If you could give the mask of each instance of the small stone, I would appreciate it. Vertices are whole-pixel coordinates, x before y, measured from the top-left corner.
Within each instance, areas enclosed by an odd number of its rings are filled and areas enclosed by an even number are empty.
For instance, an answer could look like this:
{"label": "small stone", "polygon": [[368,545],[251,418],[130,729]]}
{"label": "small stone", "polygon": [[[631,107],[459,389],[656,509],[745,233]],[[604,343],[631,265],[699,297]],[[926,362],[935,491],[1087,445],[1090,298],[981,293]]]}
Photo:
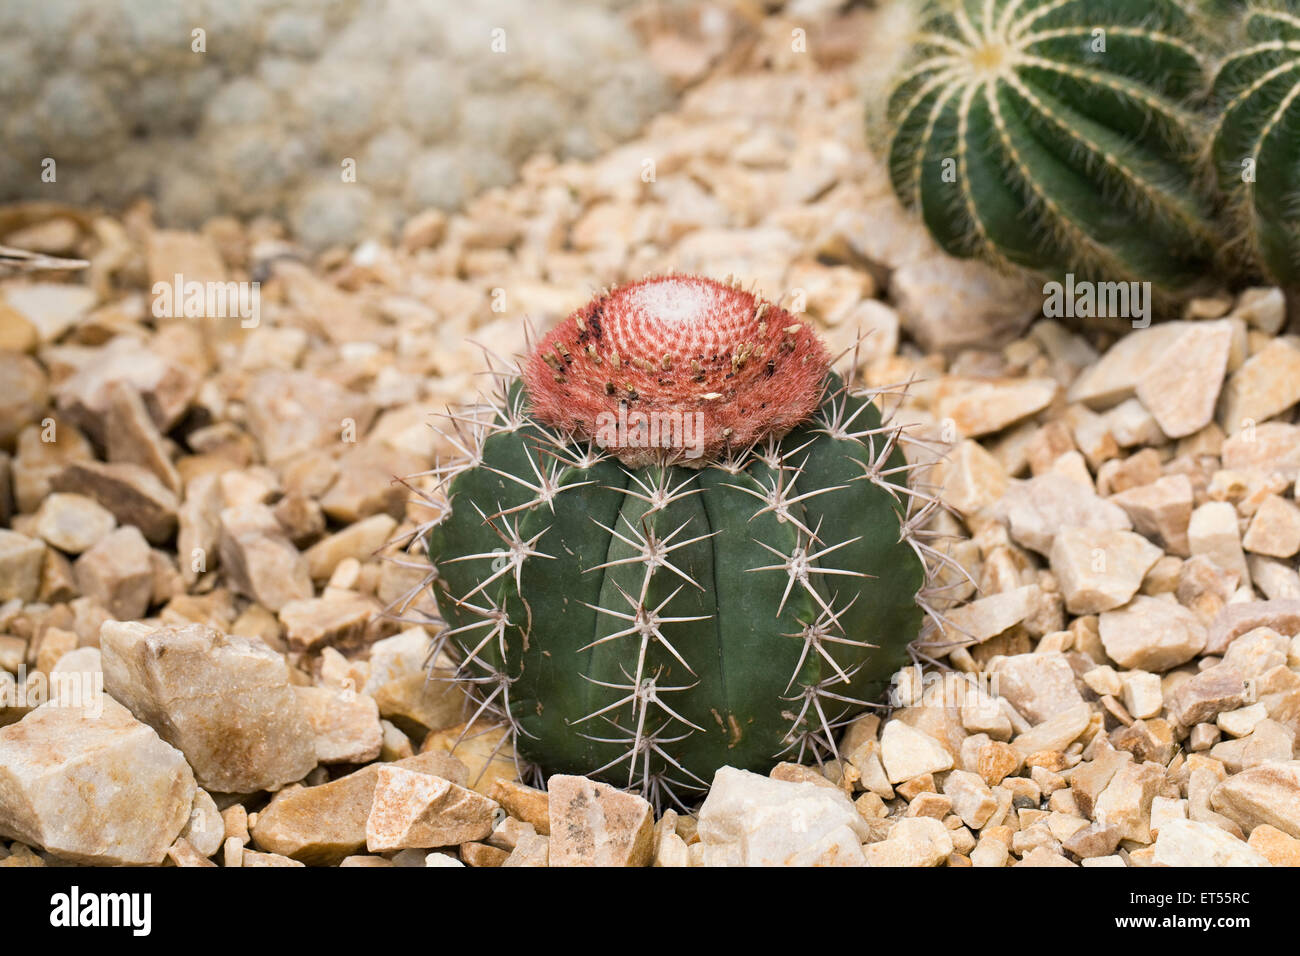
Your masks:
{"label": "small stone", "polygon": [[379,757],[383,739],[378,707],[372,697],[352,691],[321,687],[293,687],[294,692],[303,708],[315,740],[315,753],[318,763],[366,763]]}
{"label": "small stone", "polygon": [[497,802],[513,817],[533,826],[539,834],[550,836],[549,795],[544,791],[529,787],[515,781],[497,780],[488,794],[490,798]]}
{"label": "small stone", "polygon": [[0,730],[0,833],[40,847],[70,862],[92,865],[158,865],[187,822],[195,796],[195,780],[182,755],[112,698],[97,697],[94,707],[81,708],[54,701],[36,708],[23,719]]}
{"label": "small stone", "polygon": [[1121,677],[1123,688],[1122,694],[1125,708],[1133,718],[1142,719],[1156,717],[1163,708],[1163,697],[1161,681],[1158,675],[1142,671],[1128,671]]}
{"label": "small stone", "polygon": [[[549,860],[551,866],[607,866],[628,867],[649,866],[653,853],[654,818],[652,806],[640,797],[583,777],[556,774],[548,779],[550,830]],[[708,842],[703,824],[708,802],[719,793],[717,779],[701,813],[701,838]],[[725,802],[726,792],[719,795],[715,807]],[[808,786],[784,784],[771,780],[771,786]],[[849,812],[856,817],[850,803]]]}
{"label": "small stone", "polygon": [[228,636],[199,624],[157,628],[141,623],[108,622],[101,632],[105,690],[184,753],[201,785],[211,791],[244,793],[275,788],[303,778],[316,764],[314,741],[304,712],[290,685],[289,670],[283,658],[259,642]]}
{"label": "small stone", "polygon": [[1075,614],[1089,614],[1109,610],[1124,605],[1137,593],[1148,571],[1162,555],[1162,550],[1138,534],[1110,529],[1063,528],[1056,536],[1050,555],[1051,566],[1065,598],[1067,610]]}
{"label": "small stone", "polygon": [[176,531],[178,502],[175,494],[145,468],[131,463],[105,463],[86,461],[70,463],[54,476],[50,485],[57,491],[76,493],[92,499],[114,515],[120,525],[135,525],[151,544],[160,545],[167,543]]}
{"label": "small stone", "polygon": [[1130,398],[1109,410],[1102,417],[1108,430],[1120,448],[1159,445],[1167,440],[1153,416],[1141,402],[1135,398]]}
{"label": "small stone", "polygon": [[946,778],[943,785],[944,794],[952,800],[952,811],[958,815],[966,826],[978,830],[986,824],[996,809],[997,803],[990,788],[982,777],[974,773],[954,769]]}
{"label": "small stone", "polygon": [[1215,722],[1220,730],[1232,737],[1243,737],[1251,733],[1259,722],[1267,717],[1267,710],[1261,702],[1249,706],[1221,712],[1217,715]]}
{"label": "small stone", "polygon": [[1176,439],[1195,433],[1211,422],[1227,366],[1233,335],[1232,323],[1226,320],[1188,324],[1168,349],[1155,360],[1137,384],[1137,397],[1151,412],[1165,435]]}
{"label": "small stone", "polygon": [[220,510],[220,557],[223,570],[232,588],[270,610],[278,612],[292,602],[310,600],[314,593],[306,561],[284,534],[270,509],[262,504]]}
{"label": "small stone", "polygon": [[375,406],[362,395],[348,391],[316,374],[295,370],[269,369],[258,374],[250,385],[245,403],[248,410],[248,427],[262,449],[264,460],[273,463],[321,448],[335,447],[345,440],[345,429],[355,439],[364,435],[375,415]]}
{"label": "small stone", "polygon": [[180,835],[189,845],[203,857],[211,857],[219,851],[226,835],[224,821],[211,795],[201,788],[196,788],[193,802],[187,824]]}
{"label": "small stone", "polygon": [[[366,843],[366,825],[378,779],[379,766],[373,764],[330,782],[310,787],[291,787],[280,791],[258,815],[251,836],[259,847],[292,857],[310,865],[330,864],[364,847]],[[445,779],[463,787],[467,777],[465,766],[443,752],[417,755],[388,765]]]}
{"label": "small stone", "polygon": [[994,505],[1005,494],[1008,484],[1008,476],[999,461],[975,441],[964,440],[950,453],[942,471],[944,501],[964,516],[974,515]]}
{"label": "small stone", "polygon": [[139,392],[127,382],[114,382],[108,387],[109,405],[105,428],[105,440],[108,461],[132,463],[148,469],[166,487],[174,493],[179,493],[181,486],[179,475],[171,460],[168,447],[152,418]]}
{"label": "small stone", "polygon": [[1282,558],[1293,557],[1300,549],[1300,508],[1277,495],[1269,495],[1264,500],[1254,517],[1242,541],[1245,550],[1258,554]]}
{"label": "small stone", "polygon": [[[296,651],[314,651],[326,646],[343,647],[358,646],[364,643],[370,625],[381,611],[372,599],[352,592],[341,591],[318,598],[291,600],[281,606],[279,616],[290,647]],[[385,717],[392,714],[385,710]]]}
{"label": "small stone", "polygon": [[1249,326],[1271,335],[1277,335],[1286,323],[1286,301],[1282,289],[1274,287],[1249,288],[1240,295],[1231,316],[1241,319]]}
{"label": "small stone", "polygon": [[981,746],[978,752],[976,764],[976,771],[989,787],[994,787],[1002,783],[1005,778],[1017,772],[1022,762],[1020,754],[1010,745],[996,741],[992,741]]}
{"label": "small stone", "polygon": [[1114,824],[1094,821],[1073,831],[1062,842],[1062,848],[1083,860],[1105,857],[1114,853],[1121,837],[1120,827]]}
{"label": "small stone", "polygon": [[97,297],[93,289],[86,286],[48,282],[37,282],[24,285],[9,285],[4,291],[2,300],[27,319],[38,331],[42,342],[53,342],[69,329],[95,305]]}
{"label": "small stone", "polygon": [[891,784],[898,784],[924,774],[948,770],[953,767],[953,756],[935,738],[899,720],[894,720],[886,724],[881,741],[881,759]]}
{"label": "small stone", "polygon": [[1083,680],[1097,695],[1118,697],[1122,694],[1123,686],[1120,675],[1108,664],[1092,668],[1083,674]]}
{"label": "small stone", "polygon": [[1098,822],[1118,827],[1121,838],[1150,843],[1149,821],[1151,804],[1164,778],[1163,768],[1154,762],[1139,763],[1135,761],[1121,764],[1096,800],[1093,814]]}
{"label": "small stone", "polygon": [[265,853],[244,849],[242,853],[241,866],[248,867],[301,867],[305,864],[274,853]]}
{"label": "small stone", "polygon": [[1208,655],[1223,655],[1237,638],[1257,628],[1268,628],[1281,635],[1291,637],[1300,634],[1300,600],[1273,600],[1269,601],[1229,604],[1218,613],[1211,624],[1204,652]]}
{"label": "small stone", "polygon": [[1064,750],[1086,730],[1092,720],[1092,709],[1086,704],[1080,704],[1058,714],[1022,733],[1012,741],[1012,746],[1022,755],[1026,757],[1039,752],[1051,750]]}
{"label": "small stone", "polygon": [[92,598],[118,620],[134,620],[145,616],[152,599],[154,582],[150,548],[140,531],[135,526],[126,526],[109,533],[76,560],[74,570],[78,586],[82,594]]}
{"label": "small stone", "polygon": [[[94,353],[94,360],[85,362],[55,388],[59,412],[92,436],[102,447],[107,445],[107,419],[111,402],[110,387],[116,383],[129,384],[143,399],[158,430],[167,434],[184,416],[193,402],[199,384],[197,374],[186,365],[174,360],[135,336],[119,335]],[[121,523],[129,523],[118,515]]]}
{"label": "small stone", "polygon": [[185,838],[181,837],[168,850],[166,856],[178,867],[215,867],[216,865],[199,852]]}
{"label": "small stone", "polygon": [[966,438],[973,438],[996,432],[1047,407],[1060,388],[1054,379],[1013,379],[1005,380],[971,379],[951,377],[941,380],[934,399],[935,417],[953,422],[958,434]]}
{"label": "small stone", "polygon": [[1287,338],[1277,338],[1247,359],[1243,365],[1230,376],[1224,389],[1220,422],[1229,434],[1234,434],[1252,424],[1262,422],[1288,409],[1300,401],[1300,350]]}
{"label": "small stone", "polygon": [[1121,491],[1113,495],[1109,500],[1123,509],[1139,532],[1161,543],[1172,553],[1183,556],[1190,554],[1188,528],[1193,510],[1193,488],[1187,476],[1179,474],[1163,477],[1150,484]]}
{"label": "small stone", "polygon": [[376,514],[362,519],[312,545],[304,554],[312,580],[327,580],[341,562],[349,558],[364,561],[374,556],[390,539],[397,525],[396,521],[387,514]]}
{"label": "small stone", "polygon": [[5,529],[0,529],[0,601],[18,600],[24,602],[35,601],[40,587],[45,545],[39,540]]}
{"label": "small stone", "polygon": [[1223,468],[1233,470],[1257,469],[1264,472],[1277,472],[1290,481],[1295,481],[1300,471],[1300,426],[1277,422],[1264,422],[1251,429],[1235,433],[1223,442],[1221,453]]}
{"label": "small stone", "polygon": [[959,260],[936,252],[929,255],[907,257],[891,274],[890,293],[905,329],[928,351],[954,350],[966,347],[988,348],[990,344],[1011,340],[1026,326],[1037,308],[1028,304],[1034,300],[1022,278],[1005,275],[982,263],[971,260]]}
{"label": "small stone", "polygon": [[1206,647],[1206,628],[1192,612],[1170,601],[1139,595],[1125,607],[1101,613],[1099,620],[1100,637],[1107,654],[1122,667],[1159,672],[1171,669],[1193,658]]}
{"label": "small stone", "polygon": [[1236,822],[1248,833],[1261,824],[1268,824],[1300,840],[1300,761],[1291,760],[1266,764],[1245,770],[1229,777],[1216,787],[1211,796],[1211,804],[1215,810]]}
{"label": "small stone", "polygon": [[1107,408],[1133,396],[1141,383],[1180,337],[1185,334],[1189,324],[1185,322],[1163,322],[1134,332],[1121,338],[1100,360],[1080,374],[1070,387],[1067,398],[1071,403],[1082,402],[1093,408]]}
{"label": "small stone", "polygon": [[409,848],[426,848],[457,845],[483,839],[492,833],[496,804],[482,796],[442,778],[392,765],[379,765],[372,803],[366,824],[366,846],[372,853]]}
{"label": "small stone", "polygon": [[975,600],[947,612],[946,617],[956,639],[968,639],[976,643],[980,643],[1006,631],[1025,620],[1034,609],[1036,602],[1040,596],[1038,587],[1025,586]]}
{"label": "small stone", "polygon": [[1161,827],[1154,846],[1154,858],[1157,865],[1170,866],[1217,867],[1270,866],[1270,862],[1259,852],[1243,842],[1211,824],[1187,820],[1176,819],[1165,822]]}
{"label": "small stone", "polygon": [[1166,708],[1170,720],[1185,728],[1214,719],[1220,711],[1237,709],[1245,702],[1248,691],[1242,674],[1232,667],[1220,664],[1208,668],[1180,684],[1169,697]]}
{"label": "small stone", "polygon": [[1188,749],[1193,752],[1199,752],[1211,749],[1220,738],[1221,732],[1217,726],[1206,723],[1199,723],[1192,728],[1188,738]]}
{"label": "small stone", "polygon": [[1188,527],[1189,548],[1192,555],[1206,555],[1225,571],[1238,575],[1238,581],[1249,583],[1249,574],[1242,548],[1236,509],[1229,503],[1212,501],[1202,505],[1193,511]]}
{"label": "small stone", "polygon": [[995,680],[998,693],[1031,723],[1039,723],[1085,702],[1075,684],[1075,677],[1066,655],[1059,653],[1036,653],[994,658],[986,668],[986,672]]}
{"label": "small stone", "polygon": [[1057,532],[1066,527],[1129,531],[1134,525],[1120,507],[1097,496],[1092,487],[1061,474],[1051,472],[1012,485],[1003,500],[1011,536],[1018,544],[1049,557]]}
{"label": "small stone", "polygon": [[932,818],[916,817],[901,819],[895,824],[884,841],[864,846],[862,850],[867,866],[880,867],[934,867],[944,861],[953,850],[953,841],[950,831],[939,821]]}
{"label": "small stone", "polygon": [[34,532],[49,544],[69,554],[80,554],[89,549],[113,530],[117,522],[112,514],[92,499],[82,495],[65,493],[54,493],[45,498],[35,517]]}
{"label": "small stone", "polygon": [[1209,756],[1222,762],[1230,773],[1239,773],[1243,770],[1269,763],[1290,760],[1294,754],[1295,735],[1290,729],[1271,719],[1266,718],[1257,723],[1250,734],[1240,738],[1221,742],[1211,749]]}

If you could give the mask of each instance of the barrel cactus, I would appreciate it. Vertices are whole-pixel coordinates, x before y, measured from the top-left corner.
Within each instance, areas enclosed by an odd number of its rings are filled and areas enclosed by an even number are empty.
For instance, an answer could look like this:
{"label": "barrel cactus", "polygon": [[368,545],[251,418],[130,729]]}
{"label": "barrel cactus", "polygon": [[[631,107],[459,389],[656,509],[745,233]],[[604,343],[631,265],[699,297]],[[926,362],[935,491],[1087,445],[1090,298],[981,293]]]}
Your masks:
{"label": "barrel cactus", "polygon": [[439,636],[478,708],[508,726],[517,755],[543,771],[585,774],[641,792],[658,802],[685,800],[725,764],[764,772],[777,762],[834,754],[837,731],[879,695],[903,663],[920,624],[930,549],[919,530],[934,502],[910,485],[898,427],[883,421],[876,403],[835,374],[813,329],[787,311],[735,285],[696,277],[651,278],[602,293],[547,334],[477,413],[456,416],[466,457],[445,471],[445,510],[426,532],[436,598],[446,626]]}
{"label": "barrel cactus", "polygon": [[1240,238],[1236,246],[1243,260],[1263,268],[1274,281],[1290,287],[1300,286],[1300,0],[1272,0],[1254,5],[1246,14],[1240,47],[1222,60],[1213,85],[1217,115],[1213,138],[1213,159]]}
{"label": "barrel cactus", "polygon": [[948,252],[1060,278],[1068,273],[1096,281],[1149,281],[1165,301],[1187,290],[1212,262],[1218,245],[1212,209],[1198,159],[1204,143],[1204,120],[1192,102],[1206,82],[1205,32],[1196,4],[1174,0],[941,0],[925,4],[914,55],[894,83],[880,128],[894,189],[905,204],[919,211],[931,233]]}

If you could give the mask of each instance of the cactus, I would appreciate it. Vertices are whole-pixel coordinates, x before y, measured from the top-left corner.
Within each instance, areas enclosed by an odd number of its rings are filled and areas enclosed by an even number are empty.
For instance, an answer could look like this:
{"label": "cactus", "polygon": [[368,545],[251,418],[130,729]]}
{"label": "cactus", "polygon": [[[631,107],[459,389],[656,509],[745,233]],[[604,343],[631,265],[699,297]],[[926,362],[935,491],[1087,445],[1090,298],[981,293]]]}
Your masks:
{"label": "cactus", "polygon": [[1191,103],[1205,83],[1204,29],[1191,4],[1167,0],[951,0],[927,4],[914,56],[891,89],[883,131],[893,188],[905,204],[919,211],[933,236],[950,254],[981,258],[1007,268],[1025,268],[1058,279],[1069,273],[1096,281],[1150,281],[1164,302],[1186,293],[1214,259],[1218,239],[1198,157],[1204,152],[1204,120]]}
{"label": "cactus", "polygon": [[465,459],[442,471],[447,501],[426,532],[436,598],[446,625],[438,640],[471,688],[477,711],[508,724],[517,754],[543,771],[587,774],[641,792],[658,803],[704,789],[721,765],[765,771],[777,762],[834,754],[836,730],[870,704],[904,662],[921,621],[929,546],[921,531],[935,500],[908,485],[900,428],[883,421],[872,395],[853,389],[832,371],[815,331],[790,313],[733,284],[671,275],[603,292],[552,330],[523,362],[521,376],[499,372],[493,398],[472,415],[453,416]]}
{"label": "cactus", "polygon": [[1259,265],[1277,283],[1294,288],[1300,284],[1300,0],[1273,0],[1254,5],[1245,15],[1242,45],[1222,61],[1214,81],[1214,99],[1218,115],[1213,133],[1212,157],[1239,237],[1235,248],[1246,262]]}

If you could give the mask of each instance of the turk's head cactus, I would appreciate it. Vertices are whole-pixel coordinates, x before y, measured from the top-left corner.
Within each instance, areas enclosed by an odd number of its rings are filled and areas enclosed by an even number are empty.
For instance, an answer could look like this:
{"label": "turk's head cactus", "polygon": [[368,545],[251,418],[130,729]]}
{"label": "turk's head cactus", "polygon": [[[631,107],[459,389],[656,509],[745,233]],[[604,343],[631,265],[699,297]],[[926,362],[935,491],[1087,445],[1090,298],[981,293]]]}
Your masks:
{"label": "turk's head cactus", "polygon": [[1239,237],[1238,250],[1247,261],[1259,264],[1274,281],[1293,288],[1300,285],[1300,0],[1273,0],[1255,5],[1246,12],[1240,47],[1222,60],[1214,82],[1215,105],[1218,111],[1212,146],[1215,165]]}
{"label": "turk's head cactus", "polygon": [[1217,246],[1212,205],[1199,180],[1204,121],[1190,104],[1205,84],[1205,29],[1179,0],[945,0],[926,4],[913,56],[891,89],[885,117],[878,120],[894,188],[903,203],[920,212],[930,232],[949,253],[1031,270],[1055,278],[1071,273],[1095,281],[1149,281],[1165,301],[1187,290],[1212,262]]}
{"label": "turk's head cactus", "polygon": [[700,278],[674,276],[649,279],[604,292],[549,332],[522,363],[522,375],[501,374],[492,401],[459,421],[466,458],[445,472],[446,508],[427,532],[435,592],[446,626],[439,637],[480,709],[509,726],[517,755],[547,772],[586,773],[661,801],[704,789],[721,765],[764,771],[779,761],[834,754],[836,731],[884,690],[920,627],[929,548],[919,531],[933,502],[908,484],[899,428],[884,422],[872,396],[849,387],[834,373],[813,329],[785,310],[733,285]]}

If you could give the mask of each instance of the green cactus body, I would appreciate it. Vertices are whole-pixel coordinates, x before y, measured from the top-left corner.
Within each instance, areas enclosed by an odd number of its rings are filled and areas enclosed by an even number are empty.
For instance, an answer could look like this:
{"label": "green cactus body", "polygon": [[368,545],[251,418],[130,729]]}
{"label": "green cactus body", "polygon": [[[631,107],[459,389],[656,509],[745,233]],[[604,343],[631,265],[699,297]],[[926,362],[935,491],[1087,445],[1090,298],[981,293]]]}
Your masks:
{"label": "green cactus body", "polygon": [[1211,209],[1198,183],[1197,158],[1203,140],[1202,119],[1184,104],[1202,89],[1204,74],[1197,21],[1174,0],[952,0],[926,5],[927,15],[916,41],[916,55],[890,93],[886,121],[888,165],[895,190],[904,203],[920,211],[934,238],[950,253],[1028,269],[1056,278],[1069,273],[1096,281],[1149,281],[1167,302],[1205,272],[1217,249]]}
{"label": "green cactus body", "polygon": [[1246,14],[1243,45],[1222,61],[1213,86],[1219,115],[1213,135],[1213,156],[1222,189],[1229,199],[1230,210],[1240,235],[1239,250],[1247,260],[1260,264],[1274,281],[1292,288],[1300,284],[1300,0],[1277,0],[1253,6]]}
{"label": "green cactus body", "polygon": [[917,596],[926,580],[925,547],[912,530],[920,521],[898,435],[867,397],[850,392],[832,372],[816,414],[788,433],[695,468],[664,462],[632,468],[590,443],[557,433],[532,418],[532,401],[518,379],[500,397],[472,452],[448,484],[449,508],[427,536],[445,642],[481,707],[513,727],[516,753],[547,772],[587,773],[661,801],[704,789],[723,764],[764,772],[778,761],[833,753],[836,730],[878,696],[907,657],[923,615]]}

